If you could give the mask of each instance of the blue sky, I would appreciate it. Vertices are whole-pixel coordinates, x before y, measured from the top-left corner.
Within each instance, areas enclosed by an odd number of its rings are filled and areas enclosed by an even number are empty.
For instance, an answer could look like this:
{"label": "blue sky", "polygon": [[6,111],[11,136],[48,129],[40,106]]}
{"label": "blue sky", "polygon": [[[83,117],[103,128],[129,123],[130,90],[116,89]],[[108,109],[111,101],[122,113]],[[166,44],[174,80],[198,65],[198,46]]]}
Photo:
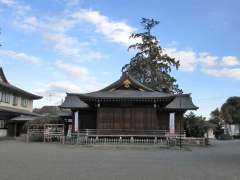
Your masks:
{"label": "blue sky", "polygon": [[64,97],[66,92],[87,92],[97,90],[118,79],[121,74],[121,67],[128,62],[135,52],[127,52],[127,46],[134,41],[127,39],[131,33],[142,30],[139,21],[141,17],[155,18],[160,21],[160,25],[155,28],[153,32],[159,39],[161,44],[171,56],[178,58],[181,62],[181,70],[172,72],[185,93],[192,93],[193,101],[199,108],[197,113],[206,116],[214,109],[219,106],[230,96],[240,96],[240,38],[239,34],[240,30],[239,8],[240,4],[239,0],[224,0],[198,1],[192,0],[174,1],[150,0],[146,1],[130,0],[112,1],[104,0],[28,0],[24,1],[16,0],[0,0],[0,25],[2,33],[0,39],[3,45],[0,49],[0,61],[10,82],[24,89],[45,96],[42,100],[35,102],[34,106],[39,107],[46,104],[58,105]]}

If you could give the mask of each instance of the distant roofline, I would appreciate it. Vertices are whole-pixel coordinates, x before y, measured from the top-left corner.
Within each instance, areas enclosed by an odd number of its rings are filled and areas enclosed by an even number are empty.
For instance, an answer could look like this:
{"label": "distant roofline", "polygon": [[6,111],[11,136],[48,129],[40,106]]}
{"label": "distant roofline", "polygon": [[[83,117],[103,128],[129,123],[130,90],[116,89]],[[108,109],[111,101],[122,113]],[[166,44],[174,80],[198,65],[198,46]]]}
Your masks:
{"label": "distant roofline", "polygon": [[26,91],[19,88],[13,85],[12,85],[8,82],[3,70],[1,66],[0,69],[0,76],[3,80],[4,81],[0,81],[0,87],[18,95],[20,95],[28,97],[34,100],[41,99],[42,97],[43,96],[39,96]]}
{"label": "distant roofline", "polygon": [[3,111],[7,112],[14,113],[21,115],[28,115],[37,116],[41,116],[39,114],[29,111],[23,109],[19,109],[11,107],[0,106],[0,110]]}
{"label": "distant roofline", "polygon": [[3,69],[4,68],[0,67],[0,74],[1,80],[2,78],[4,82],[8,84],[10,83],[8,82],[6,77],[3,71]]}

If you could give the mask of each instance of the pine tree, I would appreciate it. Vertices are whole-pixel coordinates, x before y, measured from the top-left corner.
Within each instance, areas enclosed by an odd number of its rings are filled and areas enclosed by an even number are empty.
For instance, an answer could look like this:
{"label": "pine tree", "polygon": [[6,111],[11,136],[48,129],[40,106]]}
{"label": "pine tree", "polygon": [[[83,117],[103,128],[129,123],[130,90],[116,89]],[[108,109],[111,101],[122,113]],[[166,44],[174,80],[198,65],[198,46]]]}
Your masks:
{"label": "pine tree", "polygon": [[125,65],[122,69],[123,72],[127,72],[131,75],[137,80],[143,84],[155,90],[166,92],[175,93],[183,93],[176,83],[176,79],[170,75],[171,71],[172,71],[172,67],[178,69],[180,65],[179,61],[174,58],[169,57],[164,51],[160,45],[156,37],[151,32],[152,28],[159,24],[159,21],[153,20],[155,19],[150,19],[142,18],[141,23],[144,28],[144,32],[137,33],[133,33],[130,38],[136,39],[141,41],[129,46],[128,50],[131,49],[135,49],[137,52],[135,56],[131,59],[130,63]]}

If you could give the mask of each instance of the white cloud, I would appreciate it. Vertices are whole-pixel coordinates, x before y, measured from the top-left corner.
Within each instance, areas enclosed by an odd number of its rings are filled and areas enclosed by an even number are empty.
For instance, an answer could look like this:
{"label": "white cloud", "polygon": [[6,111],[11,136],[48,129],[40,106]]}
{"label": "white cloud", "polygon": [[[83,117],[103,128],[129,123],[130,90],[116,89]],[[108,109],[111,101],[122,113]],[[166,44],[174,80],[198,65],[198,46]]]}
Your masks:
{"label": "white cloud", "polygon": [[52,82],[48,84],[49,91],[59,92],[62,93],[60,92],[65,93],[65,92],[78,93],[82,91],[82,90],[79,86],[69,81],[55,81],[57,82]]}
{"label": "white cloud", "polygon": [[31,10],[31,7],[27,5],[22,5],[18,4],[15,8],[17,9],[15,9],[15,13],[17,16],[21,16],[24,15]]}
{"label": "white cloud", "polygon": [[20,16],[25,15],[29,10],[30,12],[31,8],[30,6],[20,2],[13,0],[0,0],[0,4],[1,3],[5,5],[14,9],[14,11],[13,11],[16,16]]}
{"label": "white cloud", "polygon": [[59,62],[56,63],[56,67],[62,70],[75,77],[80,78],[85,78],[90,76],[88,69],[86,67],[82,67],[68,64],[64,63],[63,63],[59,61]]}
{"label": "white cloud", "polygon": [[62,101],[66,95],[66,92],[74,93],[78,93],[82,92],[82,89],[76,84],[71,81],[61,80],[59,81],[50,82],[47,84],[43,84],[42,87],[43,88],[35,89],[34,93],[35,93],[44,97],[42,99],[35,102],[34,103],[34,108],[39,108],[45,105],[59,105],[63,102]]}
{"label": "white cloud", "polygon": [[44,36],[43,36],[45,41],[52,45],[54,49],[58,52],[63,55],[70,56],[71,56],[75,57],[80,55],[81,50],[83,47],[76,38],[70,37],[63,34],[44,34]]}
{"label": "white cloud", "polygon": [[230,66],[238,65],[239,63],[239,61],[237,57],[235,56],[226,56],[222,58],[222,61],[223,65]]}
{"label": "white cloud", "polygon": [[[83,80],[78,81],[77,83],[72,81],[66,80],[56,80],[58,81],[53,81],[46,84],[46,83],[39,84],[40,88],[39,89],[35,89],[34,93],[35,93],[44,97],[40,100],[36,102],[35,101],[34,107],[41,107],[47,104],[48,105],[60,105],[62,101],[66,95],[66,91],[68,93],[83,93],[95,91],[102,88],[102,85],[97,83],[95,80],[90,81],[89,79],[87,82],[87,83]],[[80,84],[84,84],[84,86],[80,86]],[[76,78],[73,79],[76,80]]]}
{"label": "white cloud", "polygon": [[16,19],[16,21],[14,23],[16,26],[24,30],[29,31],[29,30],[33,31],[37,31],[43,33],[64,33],[68,31],[76,25],[76,22],[70,19],[65,19],[66,14],[61,16],[55,17],[46,17],[42,19],[38,18],[35,16],[26,16],[21,19]]}
{"label": "white cloud", "polygon": [[129,37],[136,29],[132,27],[125,22],[121,21],[114,21],[110,20],[107,16],[102,15],[101,13],[97,11],[91,10],[82,9],[72,14],[71,17],[79,22],[84,21],[89,23],[95,25],[96,29],[96,32],[98,32],[102,34],[106,37],[111,41],[119,43],[126,45],[132,44],[135,40],[129,39]]}
{"label": "white cloud", "polygon": [[49,17],[44,17],[38,18],[35,16],[21,16],[17,18],[14,23],[16,26],[26,31],[31,31],[40,33],[46,43],[51,45],[55,51],[62,55],[67,56],[67,58],[76,59],[76,61],[97,60],[107,58],[102,53],[92,49],[91,45],[95,45],[91,41],[85,42],[80,41],[78,37],[71,35],[70,31],[78,26],[84,27],[88,24],[93,25],[98,33],[100,33],[108,40],[121,44],[128,45],[138,41],[135,39],[129,39],[129,37],[136,29],[132,27],[123,21],[114,21],[97,11],[91,10],[81,9],[73,12],[69,11],[65,11],[61,14],[57,16]]}
{"label": "white cloud", "polygon": [[166,49],[167,54],[171,57],[173,57],[180,61],[180,69],[184,71],[190,71],[190,72],[194,70],[196,66],[197,62],[197,60],[196,53],[190,50],[188,51],[182,51],[184,50],[179,51],[175,49]]}
{"label": "white cloud", "polygon": [[240,68],[224,68],[222,69],[203,69],[203,72],[209,75],[217,77],[225,77],[232,78],[240,80]]}
{"label": "white cloud", "polygon": [[217,65],[218,63],[218,57],[216,56],[212,56],[208,54],[210,53],[199,53],[199,58],[198,58],[200,62],[198,62],[202,64],[206,67],[212,67]]}
{"label": "white cloud", "polygon": [[20,19],[15,20],[14,24],[18,27],[27,31],[36,31],[41,28],[42,28],[37,19],[35,16],[31,16],[27,17],[23,18],[25,19],[19,20]]}
{"label": "white cloud", "polygon": [[96,60],[100,60],[106,58],[106,56],[99,52],[91,50],[88,43],[81,43],[77,38],[65,35],[66,34],[44,34],[43,36],[46,43],[47,43],[51,46],[56,50],[56,52],[69,58],[73,59],[78,62],[85,61]]}
{"label": "white cloud", "polygon": [[12,6],[16,4],[17,3],[13,0],[0,0],[0,3],[4,4],[8,6]]}
{"label": "white cloud", "polygon": [[237,79],[240,79],[240,68],[226,68],[226,66],[232,66],[240,64],[236,56],[226,56],[222,58],[221,58],[217,56],[213,56],[206,52],[202,53],[198,53],[191,50],[184,50],[170,49],[166,49],[166,51],[170,57],[173,57],[180,61],[180,70],[185,71],[193,72],[197,67],[202,69],[202,72],[208,75],[218,77],[225,77]]}
{"label": "white cloud", "polygon": [[28,63],[34,64],[38,64],[42,61],[40,59],[34,56],[26,54],[26,53],[11,51],[13,50],[0,50],[0,55],[8,58],[14,59],[20,61],[22,61]]}
{"label": "white cloud", "polygon": [[30,17],[23,18],[22,21],[17,21],[16,20],[15,25],[20,28],[27,31],[31,31],[40,33],[45,43],[54,49],[58,54],[62,56],[62,55],[68,58],[73,59],[78,62],[94,60],[100,60],[106,58],[106,56],[102,54],[102,53],[92,49],[91,47],[91,43],[87,42],[80,42],[78,37],[74,36],[71,36],[65,33],[73,27],[74,23],[73,21],[69,21],[65,19],[57,18],[49,18],[44,21],[39,19],[34,16],[30,16]]}

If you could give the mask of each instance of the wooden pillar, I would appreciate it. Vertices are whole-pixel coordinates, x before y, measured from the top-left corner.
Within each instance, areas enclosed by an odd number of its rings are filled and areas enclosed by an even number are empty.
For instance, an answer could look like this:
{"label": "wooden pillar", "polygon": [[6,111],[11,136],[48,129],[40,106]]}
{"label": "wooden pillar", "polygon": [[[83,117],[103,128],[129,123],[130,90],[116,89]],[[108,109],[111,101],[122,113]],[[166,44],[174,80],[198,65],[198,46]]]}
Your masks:
{"label": "wooden pillar", "polygon": [[71,128],[71,132],[74,133],[75,124],[73,123],[75,123],[74,116],[74,112],[76,112],[72,110],[72,121],[71,126],[72,124]]}
{"label": "wooden pillar", "polygon": [[184,130],[184,117],[183,119],[184,112],[180,112],[176,113],[175,117],[176,115],[175,128],[177,131],[180,131],[180,128],[183,132]]}
{"label": "wooden pillar", "polygon": [[15,121],[14,126],[14,137],[17,137],[17,123]]}

